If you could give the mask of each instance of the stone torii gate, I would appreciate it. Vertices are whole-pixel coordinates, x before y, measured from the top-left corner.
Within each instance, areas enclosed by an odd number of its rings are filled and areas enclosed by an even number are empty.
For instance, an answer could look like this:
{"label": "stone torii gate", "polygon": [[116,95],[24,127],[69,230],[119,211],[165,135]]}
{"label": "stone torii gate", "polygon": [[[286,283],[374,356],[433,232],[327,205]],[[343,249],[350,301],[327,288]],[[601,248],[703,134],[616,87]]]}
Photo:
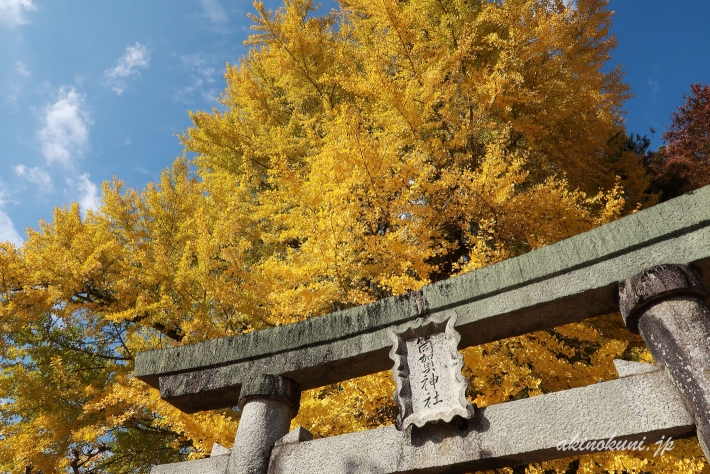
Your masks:
{"label": "stone torii gate", "polygon": [[[242,416],[232,451],[217,446],[209,459],[153,467],[152,474],[263,474],[461,472],[527,464],[615,447],[610,438],[649,446],[658,440],[696,435],[708,460],[710,441],[710,313],[704,301],[710,277],[710,186],[524,255],[396,297],[293,324],[212,341],[138,354],[134,375],[159,390],[162,398],[187,413],[240,405]],[[461,376],[455,348],[467,347],[574,322],[620,310],[629,329],[640,333],[659,365],[615,361],[620,379],[473,410],[457,395],[442,404],[450,415],[430,412],[431,397],[459,393]],[[301,391],[393,368],[395,358],[396,399],[400,411],[396,426],[314,440],[301,427],[288,434],[290,421],[297,413]],[[418,382],[431,379],[430,371],[437,371],[438,390]]]}

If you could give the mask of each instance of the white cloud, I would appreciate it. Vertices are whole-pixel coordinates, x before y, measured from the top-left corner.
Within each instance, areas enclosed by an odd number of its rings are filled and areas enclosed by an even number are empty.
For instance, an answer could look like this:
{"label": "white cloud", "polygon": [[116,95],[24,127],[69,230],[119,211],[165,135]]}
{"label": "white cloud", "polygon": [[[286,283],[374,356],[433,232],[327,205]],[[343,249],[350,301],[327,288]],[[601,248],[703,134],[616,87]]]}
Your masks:
{"label": "white cloud", "polygon": [[180,60],[184,67],[191,69],[197,70],[204,69],[207,63],[207,59],[204,55],[200,53],[195,53],[197,54],[183,55],[180,56]]}
{"label": "white cloud", "polygon": [[14,224],[11,219],[2,208],[6,202],[4,198],[5,193],[0,188],[0,242],[4,242],[9,241],[17,245],[22,245],[23,240],[15,228]]}
{"label": "white cloud", "polygon": [[224,9],[221,5],[217,0],[201,0],[201,5],[207,17],[213,24],[218,25],[224,25],[228,20],[227,14]]}
{"label": "white cloud", "polygon": [[137,42],[136,45],[128,46],[124,54],[119,59],[117,64],[114,68],[108,69],[104,72],[106,83],[110,88],[120,96],[125,89],[127,80],[133,77],[140,77],[140,69],[148,69],[150,62],[150,51],[148,47]]}
{"label": "white cloud", "polygon": [[18,165],[13,167],[13,169],[16,175],[25,179],[31,183],[39,186],[41,191],[46,192],[51,192],[52,184],[51,176],[41,167],[37,167],[29,168],[24,165]]}
{"label": "white cloud", "polygon": [[154,174],[148,170],[145,166],[141,165],[137,165],[139,166],[134,167],[134,170],[144,175],[149,176],[154,176]]}
{"label": "white cloud", "polygon": [[32,74],[23,62],[16,61],[14,65],[14,75],[8,82],[5,89],[6,93],[5,97],[15,112],[19,112],[20,108],[19,103],[24,96],[23,89]]}
{"label": "white cloud", "polygon": [[78,93],[72,88],[68,89],[63,87],[59,89],[59,97],[56,102],[47,107],[43,122],[43,128],[38,132],[43,154],[49,164],[58,162],[65,166],[71,166],[74,157],[83,153],[88,146],[90,118],[84,107],[84,95]]}
{"label": "white cloud", "polygon": [[178,102],[190,105],[195,103],[195,95],[199,94],[204,101],[215,100],[218,94],[216,88],[212,88],[202,89],[206,81],[202,78],[193,76],[191,84],[176,91],[173,95],[174,102]]}
{"label": "white cloud", "polygon": [[[15,64],[15,70],[20,76],[25,77],[25,78],[30,77],[31,73],[24,63],[17,61]],[[1,3],[3,1],[1,0],[0,0]]]}
{"label": "white cloud", "polygon": [[68,182],[79,191],[80,195],[78,200],[81,212],[84,217],[89,209],[95,211],[99,208],[100,200],[97,186],[89,180],[90,175],[87,172],[78,176],[77,180]]}
{"label": "white cloud", "polygon": [[195,96],[199,95],[204,101],[213,102],[220,92],[216,86],[217,69],[215,65],[217,61],[216,58],[210,57],[203,53],[187,55],[179,56],[182,64],[182,69],[188,72],[187,76],[190,78],[190,84],[181,88],[172,95],[175,102],[181,102],[189,105],[195,103]]}
{"label": "white cloud", "polygon": [[4,242],[9,241],[17,245],[21,245],[23,242],[23,240],[17,231],[12,221],[8,215],[4,211],[0,209],[0,242]]}
{"label": "white cloud", "polygon": [[24,15],[26,12],[36,10],[36,6],[33,4],[33,0],[0,0],[0,23],[3,23],[8,26],[12,27],[22,25],[28,23]]}

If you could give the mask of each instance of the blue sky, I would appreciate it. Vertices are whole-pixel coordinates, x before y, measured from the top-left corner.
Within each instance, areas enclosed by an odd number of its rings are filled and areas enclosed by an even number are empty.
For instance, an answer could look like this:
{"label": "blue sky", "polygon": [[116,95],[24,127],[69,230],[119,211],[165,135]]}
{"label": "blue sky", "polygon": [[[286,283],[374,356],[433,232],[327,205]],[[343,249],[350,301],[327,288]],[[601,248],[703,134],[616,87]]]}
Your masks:
{"label": "blue sky", "polygon": [[[0,144],[0,240],[22,241],[27,226],[36,228],[40,219],[51,220],[54,207],[76,201],[85,209],[98,205],[101,182],[117,176],[129,186],[141,189],[183,152],[176,135],[190,126],[187,110],[209,110],[218,105],[215,99],[225,86],[223,75],[226,62],[237,63],[246,52],[243,42],[250,32],[246,13],[252,10],[251,2],[240,0],[125,0],[110,2],[67,0],[0,0]],[[653,146],[661,145],[660,136],[691,82],[710,83],[710,54],[709,1],[610,0],[610,9],[616,12],[613,29],[619,43],[608,66],[622,65],[635,97],[626,103],[628,131],[648,135],[650,126],[656,130]],[[276,8],[278,2],[271,0],[266,4]]]}

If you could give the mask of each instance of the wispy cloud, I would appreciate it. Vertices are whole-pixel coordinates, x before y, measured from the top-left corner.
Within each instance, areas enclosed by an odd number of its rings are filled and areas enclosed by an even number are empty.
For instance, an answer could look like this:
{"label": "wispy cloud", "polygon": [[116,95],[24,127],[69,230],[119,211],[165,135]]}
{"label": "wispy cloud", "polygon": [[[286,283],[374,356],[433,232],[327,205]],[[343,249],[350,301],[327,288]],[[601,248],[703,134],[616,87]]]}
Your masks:
{"label": "wispy cloud", "polygon": [[225,10],[217,0],[201,0],[201,5],[208,19],[215,25],[222,26],[226,24],[228,20],[228,16]]}
{"label": "wispy cloud", "polygon": [[16,61],[13,68],[14,74],[8,74],[9,78],[5,92],[5,97],[8,103],[14,110],[14,112],[19,112],[20,108],[19,103],[24,95],[23,90],[31,75],[31,72],[23,62]]}
{"label": "wispy cloud", "polygon": [[655,105],[657,97],[661,90],[661,83],[659,79],[661,75],[661,70],[658,64],[654,64],[648,77],[647,81],[650,91],[652,100],[652,104]]}
{"label": "wispy cloud", "polygon": [[140,69],[147,69],[150,64],[150,51],[148,47],[136,41],[135,45],[129,46],[118,61],[115,67],[106,70],[104,74],[107,86],[119,95],[125,90],[128,80],[135,77],[140,77]]}
{"label": "wispy cloud", "polygon": [[139,165],[132,168],[137,172],[147,176],[152,176],[155,174],[150,171],[144,166],[143,165]]}
{"label": "wispy cloud", "polygon": [[89,173],[80,174],[74,181],[68,180],[69,184],[76,188],[80,195],[78,200],[82,216],[86,216],[87,211],[90,209],[94,211],[98,209],[100,202],[98,186],[91,182]]}
{"label": "wispy cloud", "polygon": [[660,91],[661,86],[660,82],[656,79],[655,79],[651,77],[648,80],[648,84],[651,90],[652,99],[652,103],[654,103],[655,104],[657,96]]}
{"label": "wispy cloud", "polygon": [[4,242],[9,241],[17,245],[21,245],[23,242],[23,240],[15,228],[14,224],[9,216],[0,208],[0,242]]}
{"label": "wispy cloud", "polygon": [[36,7],[32,0],[0,0],[0,22],[10,27],[20,26],[27,23],[27,19],[25,17],[25,12],[36,10]]}
{"label": "wispy cloud", "polygon": [[27,180],[31,183],[37,185],[39,190],[43,192],[51,192],[52,188],[52,179],[48,172],[41,167],[34,167],[30,168],[24,165],[17,165],[12,168],[17,176]]}
{"label": "wispy cloud", "polygon": [[22,245],[23,240],[17,231],[11,219],[3,209],[3,208],[6,203],[5,194],[2,188],[0,188],[0,242],[4,242],[9,241],[17,245]]}
{"label": "wispy cloud", "polygon": [[68,167],[72,166],[72,160],[87,149],[89,141],[89,133],[90,117],[84,106],[85,95],[77,93],[74,88],[61,87],[59,91],[59,97],[57,101],[47,107],[43,120],[43,128],[38,132],[43,154],[49,164],[56,162]]}
{"label": "wispy cloud", "polygon": [[[25,64],[19,61],[18,60],[15,64],[15,71],[21,76],[25,78],[31,77],[31,73]],[[1,3],[2,0],[0,0]]]}
{"label": "wispy cloud", "polygon": [[203,53],[196,53],[198,54],[184,55],[180,56],[181,65],[181,69],[187,72],[186,76],[190,78],[190,84],[178,89],[173,95],[173,101],[190,105],[195,103],[196,97],[200,97],[203,101],[213,101],[220,92],[216,86],[217,76],[216,59]]}

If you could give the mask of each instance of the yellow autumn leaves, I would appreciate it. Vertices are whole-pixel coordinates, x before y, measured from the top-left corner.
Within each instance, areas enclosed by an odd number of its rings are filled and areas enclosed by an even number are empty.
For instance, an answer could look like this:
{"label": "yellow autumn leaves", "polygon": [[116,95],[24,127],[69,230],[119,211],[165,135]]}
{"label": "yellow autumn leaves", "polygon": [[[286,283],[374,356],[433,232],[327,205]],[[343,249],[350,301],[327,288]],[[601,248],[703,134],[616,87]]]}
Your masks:
{"label": "yellow autumn leaves", "polygon": [[[119,180],[104,185],[101,209],[82,220],[78,207],[60,210],[18,249],[7,243],[0,250],[0,326],[3,332],[0,383],[0,470],[56,472],[73,464],[103,472],[147,472],[148,465],[207,455],[214,441],[231,446],[239,415],[231,409],[186,416],[160,400],[158,393],[130,376],[136,352],[282,325],[412,290],[431,282],[476,269],[583,232],[653,202],[638,157],[623,148],[622,103],[630,95],[618,69],[603,69],[614,42],[608,35],[611,16],[603,0],[579,0],[573,10],[558,0],[344,0],[337,11],[320,13],[309,0],[289,0],[276,13],[257,3],[248,56],[227,68],[222,110],[191,113],[194,124],[181,138],[188,152],[197,153],[190,163],[181,159],[142,192],[124,188]],[[612,316],[472,348],[464,352],[470,400],[482,406],[613,378],[613,358],[648,359],[641,344]],[[384,373],[303,393],[299,422],[319,437],[390,424],[394,413],[390,375]],[[696,444],[687,443],[662,462],[615,453],[582,458],[584,473],[653,467],[654,472],[699,472],[703,464]],[[529,473],[552,468],[564,473],[571,460],[529,467]]]}

